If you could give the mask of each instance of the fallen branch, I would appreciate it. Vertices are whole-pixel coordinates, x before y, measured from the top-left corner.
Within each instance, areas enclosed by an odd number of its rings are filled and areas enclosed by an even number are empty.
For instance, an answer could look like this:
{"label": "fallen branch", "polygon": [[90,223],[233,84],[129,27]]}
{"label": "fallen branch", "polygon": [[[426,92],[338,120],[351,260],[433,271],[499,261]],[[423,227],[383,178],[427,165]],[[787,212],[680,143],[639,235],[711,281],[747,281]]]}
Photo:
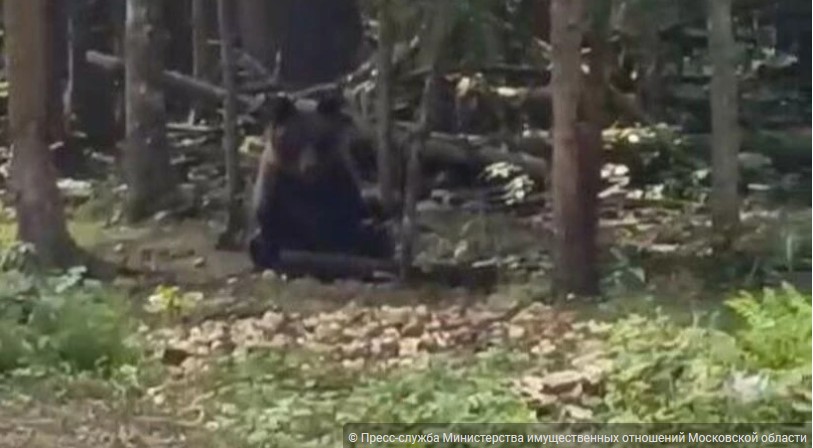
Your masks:
{"label": "fallen branch", "polygon": [[197,125],[186,123],[167,123],[167,130],[173,132],[183,132],[205,134],[217,133],[221,131],[219,128]]}
{"label": "fallen branch", "polygon": [[[204,100],[220,105],[227,94],[226,89],[171,70],[164,70],[161,82],[167,87]],[[87,51],[86,58],[89,63],[115,74],[121,74],[124,70],[124,64],[121,58],[96,51]],[[263,98],[246,95],[238,95],[237,99],[239,107],[252,111],[258,109]]]}

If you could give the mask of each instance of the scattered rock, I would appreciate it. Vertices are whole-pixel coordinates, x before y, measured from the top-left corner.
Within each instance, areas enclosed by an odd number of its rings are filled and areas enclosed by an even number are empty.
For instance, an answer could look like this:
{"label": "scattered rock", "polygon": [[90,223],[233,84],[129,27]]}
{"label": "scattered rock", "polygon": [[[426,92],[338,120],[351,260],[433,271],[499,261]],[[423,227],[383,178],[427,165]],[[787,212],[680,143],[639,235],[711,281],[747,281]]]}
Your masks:
{"label": "scattered rock", "polygon": [[575,420],[580,421],[589,421],[593,419],[593,412],[589,409],[579,406],[571,404],[567,404],[563,406],[563,411],[566,416],[569,416]]}
{"label": "scattered rock", "polygon": [[581,373],[575,370],[566,370],[546,374],[540,381],[543,391],[551,393],[560,394],[570,390],[582,381],[583,377]]}
{"label": "scattered rock", "polygon": [[508,325],[507,335],[509,339],[519,339],[523,338],[526,334],[526,330],[522,327],[517,325]]}
{"label": "scattered rock", "polygon": [[531,353],[535,355],[541,356],[545,356],[554,353],[557,349],[555,344],[553,344],[549,339],[544,339],[530,349]]}
{"label": "scattered rock", "polygon": [[413,357],[419,354],[422,342],[420,338],[414,337],[400,339],[398,355],[403,357],[405,356],[409,357]]}
{"label": "scattered rock", "polygon": [[346,359],[342,360],[342,367],[348,370],[361,370],[364,366],[365,362],[364,358],[357,358],[355,359]]}
{"label": "scattered rock", "polygon": [[274,333],[278,331],[285,321],[285,317],[280,313],[270,311],[265,313],[262,317],[257,323],[258,326],[267,332]]}

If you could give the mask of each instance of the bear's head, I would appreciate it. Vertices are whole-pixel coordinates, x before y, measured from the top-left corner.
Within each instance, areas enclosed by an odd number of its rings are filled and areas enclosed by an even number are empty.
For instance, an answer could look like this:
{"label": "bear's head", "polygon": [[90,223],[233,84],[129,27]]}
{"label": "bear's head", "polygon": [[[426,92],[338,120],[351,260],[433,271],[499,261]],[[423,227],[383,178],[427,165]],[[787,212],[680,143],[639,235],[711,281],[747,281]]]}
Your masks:
{"label": "bear's head", "polygon": [[341,111],[341,101],[334,98],[321,99],[314,110],[302,110],[288,97],[278,97],[271,106],[266,120],[269,124],[266,130],[266,161],[272,161],[280,170],[301,180],[311,182],[322,177],[327,170],[337,169],[341,155],[342,145],[346,145],[346,130],[351,121]]}

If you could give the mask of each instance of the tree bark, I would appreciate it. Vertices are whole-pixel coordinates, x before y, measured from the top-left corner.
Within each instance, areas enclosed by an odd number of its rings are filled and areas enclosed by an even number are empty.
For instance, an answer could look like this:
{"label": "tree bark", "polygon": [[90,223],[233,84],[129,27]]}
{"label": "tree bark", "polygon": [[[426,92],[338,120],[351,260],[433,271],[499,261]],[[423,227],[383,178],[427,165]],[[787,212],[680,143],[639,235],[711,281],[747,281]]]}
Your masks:
{"label": "tree bark", "polygon": [[[214,78],[215,62],[214,54],[208,42],[214,37],[214,35],[211,18],[214,4],[214,0],[192,0],[192,41],[193,77],[199,79],[206,81],[210,81]],[[196,102],[194,109],[196,115],[200,115],[202,104]]]}
{"label": "tree bark", "polygon": [[68,8],[65,0],[56,2],[48,2],[48,16],[49,26],[47,30],[49,42],[48,48],[50,53],[48,95],[48,139],[49,143],[65,142],[66,132],[63,96],[65,84],[67,78],[68,20]]}
{"label": "tree bark", "polygon": [[160,2],[163,6],[162,17],[166,18],[162,23],[161,29],[166,37],[163,52],[165,59],[165,66],[170,69],[186,73],[191,73],[193,65],[193,54],[192,41],[188,37],[192,35],[193,23],[191,0],[168,0]]}
{"label": "tree bark", "polygon": [[414,249],[417,232],[417,203],[422,180],[420,167],[426,143],[436,122],[433,113],[433,105],[436,99],[438,81],[441,71],[441,65],[444,54],[444,48],[449,32],[449,22],[451,2],[438,2],[433,8],[433,13],[428,19],[430,32],[426,44],[429,57],[429,70],[424,81],[424,86],[417,127],[414,131],[409,149],[410,153],[407,161],[406,178],[401,228],[400,279],[408,282],[414,257]]}
{"label": "tree bark", "polygon": [[570,294],[593,295],[598,291],[595,270],[595,232],[591,232],[595,217],[588,201],[593,187],[593,169],[587,162],[593,144],[591,136],[596,130],[579,126],[578,115],[582,87],[581,50],[584,0],[552,0],[551,5],[552,82],[553,90],[552,106],[554,119],[553,138],[553,186],[554,254],[555,258],[554,287],[556,294],[562,297]]}
{"label": "tree bark", "polygon": [[392,60],[394,40],[392,19],[389,14],[390,2],[384,2],[378,5],[379,38],[377,54],[378,63],[377,78],[377,141],[378,145],[377,158],[378,183],[382,205],[387,213],[393,211],[394,201],[394,174],[392,135]]}
{"label": "tree bark", "polygon": [[716,242],[724,249],[730,239],[732,232],[739,224],[738,169],[739,134],[736,65],[736,49],[732,26],[731,0],[708,0],[709,49],[713,72],[710,89],[711,96],[710,101],[712,120],[712,188],[710,202],[713,228],[717,237]]}
{"label": "tree bark", "polygon": [[[122,58],[125,58],[127,8],[129,1],[125,0],[114,1],[102,0],[101,4],[105,6],[106,20],[110,27],[109,31],[112,48],[112,53]],[[116,80],[116,87],[113,99],[113,120],[115,124],[116,136],[121,140],[125,140],[127,136],[126,125],[126,81]]]}
{"label": "tree bark", "polygon": [[65,109],[69,119],[69,132],[81,131],[85,133],[91,144],[104,148],[112,146],[118,137],[114,115],[115,94],[114,83],[109,75],[90,68],[84,54],[93,47],[111,49],[112,45],[109,29],[101,25],[99,16],[106,17],[104,6],[84,0],[69,0],[69,20],[68,31],[70,44],[68,54],[68,80]]}
{"label": "tree bark", "polygon": [[577,127],[577,186],[575,206],[576,210],[572,211],[574,220],[568,224],[576,229],[577,235],[572,242],[565,243],[571,246],[572,255],[571,265],[581,266],[578,270],[568,273],[569,283],[563,292],[572,292],[584,296],[593,296],[599,294],[599,281],[597,235],[599,223],[599,203],[598,198],[601,182],[601,154],[603,146],[603,129],[609,123],[607,107],[612,100],[607,68],[609,33],[610,3],[603,0],[588,0],[589,30],[586,35],[590,50],[587,60],[590,72],[582,79],[581,99],[580,103],[583,120]]}
{"label": "tree bark", "polygon": [[331,82],[353,70],[357,62],[363,31],[360,12],[356,0],[311,0],[307,2],[299,0],[279,0],[274,2],[275,8],[273,12],[279,25],[279,49],[281,53],[281,80],[292,89],[299,89],[326,82]]}
{"label": "tree bark", "polygon": [[273,71],[275,67],[275,59],[278,48],[278,30],[275,21],[277,17],[274,13],[284,9],[289,0],[276,0],[272,2],[265,0],[238,0],[238,8],[234,16],[237,20],[239,33],[242,49],[269,70]]}
{"label": "tree bark", "polygon": [[9,95],[9,116],[12,147],[11,188],[16,200],[19,239],[32,244],[39,260],[46,266],[65,268],[70,266],[78,260],[79,251],[67,230],[62,201],[56,183],[56,173],[49,153],[48,142],[49,96],[52,79],[49,65],[52,41],[49,34],[49,0],[6,0],[4,14],[6,55],[8,62],[8,77],[11,88]]}
{"label": "tree bark", "polygon": [[128,0],[125,36],[125,73],[126,143],[124,147],[124,171],[128,185],[127,216],[132,221],[138,221],[166,206],[169,200],[175,199],[175,176],[171,169],[166,132],[166,113],[163,87],[160,82],[163,71],[163,55],[164,37],[160,30],[163,3],[152,0]]}
{"label": "tree bark", "polygon": [[227,187],[227,228],[221,239],[221,246],[234,248],[239,247],[240,243],[238,236],[240,231],[244,226],[242,209],[239,196],[242,188],[238,163],[237,122],[236,68],[233,48],[234,36],[231,17],[233,13],[233,0],[218,0],[218,12],[221,42],[221,58],[223,78],[223,85],[227,93],[224,99],[223,106],[224,111],[223,124],[224,129],[223,144],[225,160]]}

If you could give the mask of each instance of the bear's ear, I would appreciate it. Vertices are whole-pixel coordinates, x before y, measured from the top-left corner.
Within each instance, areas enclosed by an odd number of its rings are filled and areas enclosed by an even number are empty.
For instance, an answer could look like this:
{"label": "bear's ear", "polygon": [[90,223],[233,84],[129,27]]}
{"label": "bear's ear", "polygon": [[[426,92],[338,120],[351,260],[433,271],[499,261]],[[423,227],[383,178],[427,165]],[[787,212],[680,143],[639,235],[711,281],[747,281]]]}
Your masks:
{"label": "bear's ear", "polygon": [[297,113],[296,107],[292,100],[285,96],[278,96],[269,99],[265,109],[264,117],[266,122],[276,126],[277,125],[283,124]]}
{"label": "bear's ear", "polygon": [[342,97],[338,95],[330,95],[322,98],[318,101],[316,110],[319,114],[327,116],[335,116],[340,114],[344,102]]}

